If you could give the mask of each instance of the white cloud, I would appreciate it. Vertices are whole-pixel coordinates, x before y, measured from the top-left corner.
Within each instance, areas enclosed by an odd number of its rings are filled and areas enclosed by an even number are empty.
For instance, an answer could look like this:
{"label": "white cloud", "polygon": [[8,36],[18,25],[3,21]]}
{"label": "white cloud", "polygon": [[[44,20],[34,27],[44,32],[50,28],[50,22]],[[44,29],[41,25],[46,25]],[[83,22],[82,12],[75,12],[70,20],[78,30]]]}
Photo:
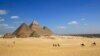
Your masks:
{"label": "white cloud", "polygon": [[0,24],[0,34],[11,33],[16,29],[16,27],[8,25],[9,24],[2,23],[4,24]]}
{"label": "white cloud", "polygon": [[72,21],[68,22],[68,24],[78,24],[78,22],[76,21]]}
{"label": "white cloud", "polygon": [[4,15],[8,13],[7,12],[6,10],[0,10],[0,15]]}
{"label": "white cloud", "polygon": [[11,16],[11,19],[19,19],[21,17],[17,16]]}
{"label": "white cloud", "polygon": [[66,26],[57,26],[57,29],[66,29]]}
{"label": "white cloud", "polygon": [[0,23],[1,22],[5,21],[5,19],[0,19]]}
{"label": "white cloud", "polygon": [[16,27],[8,25],[9,24],[0,24],[0,34],[11,33],[16,29]]}

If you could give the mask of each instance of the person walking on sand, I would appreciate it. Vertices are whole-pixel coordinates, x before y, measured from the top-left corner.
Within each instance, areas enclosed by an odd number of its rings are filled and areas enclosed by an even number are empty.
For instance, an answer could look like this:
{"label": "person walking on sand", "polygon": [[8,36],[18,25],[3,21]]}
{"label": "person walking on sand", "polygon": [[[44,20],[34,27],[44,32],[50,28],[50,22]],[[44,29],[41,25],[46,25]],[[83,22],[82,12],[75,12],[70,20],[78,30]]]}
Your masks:
{"label": "person walking on sand", "polygon": [[[53,44],[53,47],[57,47],[58,45],[59,44]],[[60,46],[61,45],[59,45],[59,46]]]}
{"label": "person walking on sand", "polygon": [[96,46],[96,42],[94,42],[90,45],[95,46]]}
{"label": "person walking on sand", "polygon": [[60,44],[58,42],[57,46],[60,47]]}
{"label": "person walking on sand", "polygon": [[53,44],[53,47],[55,47],[55,44]]}
{"label": "person walking on sand", "polygon": [[81,45],[82,47],[86,45],[84,44],[83,42]]}

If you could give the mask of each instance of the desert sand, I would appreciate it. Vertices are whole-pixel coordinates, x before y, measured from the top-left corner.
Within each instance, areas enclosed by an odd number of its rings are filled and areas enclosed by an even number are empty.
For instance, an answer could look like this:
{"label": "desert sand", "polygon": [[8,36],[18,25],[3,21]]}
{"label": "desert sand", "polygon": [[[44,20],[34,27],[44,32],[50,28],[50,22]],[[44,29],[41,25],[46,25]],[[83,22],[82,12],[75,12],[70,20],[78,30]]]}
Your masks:
{"label": "desert sand", "polygon": [[[49,38],[42,37],[40,38],[32,38],[34,37],[28,38],[10,38],[12,39],[8,38],[9,39],[5,38],[6,39],[1,38],[0,39],[0,56],[100,56],[100,39],[98,38],[87,38],[72,36],[52,36],[52,38],[47,37]],[[60,46],[59,47],[57,46],[58,47],[53,47],[53,44],[58,44],[59,42]],[[96,42],[96,46],[92,46],[91,43],[95,41]],[[83,43],[86,45],[83,47],[79,44]]]}

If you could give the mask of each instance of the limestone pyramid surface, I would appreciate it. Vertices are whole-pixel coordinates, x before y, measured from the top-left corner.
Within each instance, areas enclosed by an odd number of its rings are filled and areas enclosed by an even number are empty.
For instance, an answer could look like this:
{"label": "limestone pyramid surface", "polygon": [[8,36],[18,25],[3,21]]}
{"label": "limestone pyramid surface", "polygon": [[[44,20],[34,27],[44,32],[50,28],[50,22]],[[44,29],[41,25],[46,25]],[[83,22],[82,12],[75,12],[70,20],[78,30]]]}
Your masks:
{"label": "limestone pyramid surface", "polygon": [[30,36],[31,32],[31,30],[27,25],[26,23],[22,23],[20,27],[12,34],[14,34],[18,37],[26,37]]}
{"label": "limestone pyramid surface", "polygon": [[36,32],[37,34],[42,36],[43,34],[44,36],[44,31],[39,24],[35,21],[33,21],[29,26],[31,30]]}
{"label": "limestone pyramid surface", "polygon": [[16,36],[15,35],[10,33],[6,33],[3,37],[4,38],[15,38]]}
{"label": "limestone pyramid surface", "polygon": [[53,34],[53,33],[48,27],[44,26],[43,28],[44,32],[44,34],[48,36]]}

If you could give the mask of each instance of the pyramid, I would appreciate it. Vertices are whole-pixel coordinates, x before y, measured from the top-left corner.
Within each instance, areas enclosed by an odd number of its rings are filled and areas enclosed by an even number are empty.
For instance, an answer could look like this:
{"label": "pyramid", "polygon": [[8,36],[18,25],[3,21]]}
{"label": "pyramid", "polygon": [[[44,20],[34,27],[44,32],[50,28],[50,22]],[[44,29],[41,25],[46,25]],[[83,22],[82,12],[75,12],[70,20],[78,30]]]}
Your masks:
{"label": "pyramid", "polygon": [[18,37],[29,37],[32,31],[31,30],[27,25],[28,24],[23,23],[22,24],[13,34],[14,34]]}
{"label": "pyramid", "polygon": [[32,32],[30,36],[31,37],[40,37],[40,36],[37,32],[33,31]]}
{"label": "pyramid", "polygon": [[39,35],[41,36],[45,34],[43,33],[44,31],[39,24],[35,21],[33,21],[29,26],[31,30],[35,32]]}
{"label": "pyramid", "polygon": [[53,33],[48,27],[44,26],[43,28],[44,32],[45,35],[49,36],[53,34]]}
{"label": "pyramid", "polygon": [[6,33],[3,37],[4,38],[15,38],[16,36],[15,35],[10,33]]}
{"label": "pyramid", "polygon": [[22,37],[20,38],[29,37],[36,37],[45,36],[49,36],[53,34],[52,32],[49,28],[45,26],[46,27],[42,27],[37,23],[39,22],[33,21],[28,27],[27,24],[23,23],[22,23],[16,31],[11,34],[16,35],[16,37]]}

